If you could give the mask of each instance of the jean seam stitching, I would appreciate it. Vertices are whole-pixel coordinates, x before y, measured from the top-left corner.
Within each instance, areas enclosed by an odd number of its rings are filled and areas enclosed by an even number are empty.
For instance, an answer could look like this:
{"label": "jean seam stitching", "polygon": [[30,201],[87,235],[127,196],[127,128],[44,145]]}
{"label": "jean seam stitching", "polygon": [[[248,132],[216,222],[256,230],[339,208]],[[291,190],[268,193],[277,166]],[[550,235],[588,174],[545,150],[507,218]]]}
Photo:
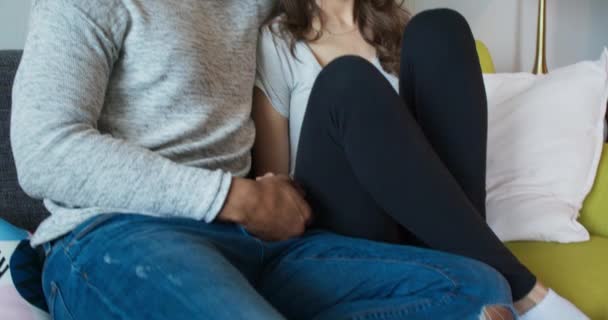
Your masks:
{"label": "jean seam stitching", "polygon": [[64,253],[69,261],[72,268],[86,284],[92,292],[94,292],[102,302],[108,309],[109,312],[113,314],[119,315],[120,319],[129,319],[123,315],[118,313],[115,309],[111,308],[111,305],[107,299],[101,294],[99,289],[90,282],[85,274],[80,267],[74,261],[72,257],[69,253],[69,247],[62,245]]}
{"label": "jean seam stitching", "polygon": [[455,294],[453,291],[444,294],[438,299],[433,300],[429,301],[431,299],[426,299],[423,301],[414,302],[406,305],[396,306],[389,308],[385,308],[374,310],[368,310],[359,312],[349,316],[352,320],[359,319],[367,319],[371,317],[381,317],[385,318],[390,317],[394,315],[405,315],[410,314],[413,310],[411,309],[417,309],[417,311],[423,311],[436,306],[444,305],[452,301]]}
{"label": "jean seam stitching", "polygon": [[75,234],[68,244],[66,249],[70,249],[73,245],[75,245],[77,241],[82,239],[82,238],[90,233],[95,229],[109,220],[116,215],[110,214],[104,214],[99,216],[98,216],[96,221],[92,221],[89,225],[85,226],[85,228],[81,230],[76,234]]}
{"label": "jean seam stitching", "polygon": [[60,288],[58,287],[54,281],[51,284],[53,292],[53,297],[52,301],[53,307],[52,313],[53,317],[56,310],[55,305],[57,303],[57,299],[60,299],[62,306],[63,309],[67,314],[71,320],[75,319],[71,312],[66,305],[62,295],[61,292]]}
{"label": "jean seam stitching", "polygon": [[458,287],[457,282],[442,270],[434,266],[428,264],[415,262],[411,262],[394,259],[372,258],[359,258],[337,257],[330,257],[326,258],[316,257],[307,257],[303,258],[286,258],[281,262],[288,262],[295,263],[299,261],[350,261],[354,262],[358,261],[373,262],[379,262],[395,264],[411,265],[423,267],[429,270],[434,271],[442,276],[448,280],[452,283],[453,287]]}

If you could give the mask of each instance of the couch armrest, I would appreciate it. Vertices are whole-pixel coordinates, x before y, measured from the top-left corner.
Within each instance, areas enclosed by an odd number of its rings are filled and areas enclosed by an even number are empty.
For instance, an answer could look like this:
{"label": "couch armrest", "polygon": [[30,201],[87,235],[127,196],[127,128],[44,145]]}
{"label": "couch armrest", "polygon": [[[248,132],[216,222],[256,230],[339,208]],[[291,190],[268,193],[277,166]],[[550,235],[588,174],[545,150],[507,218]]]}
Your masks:
{"label": "couch armrest", "polygon": [[490,53],[487,47],[483,42],[478,40],[477,42],[476,40],[476,47],[483,73],[494,73],[496,72],[494,63]]}

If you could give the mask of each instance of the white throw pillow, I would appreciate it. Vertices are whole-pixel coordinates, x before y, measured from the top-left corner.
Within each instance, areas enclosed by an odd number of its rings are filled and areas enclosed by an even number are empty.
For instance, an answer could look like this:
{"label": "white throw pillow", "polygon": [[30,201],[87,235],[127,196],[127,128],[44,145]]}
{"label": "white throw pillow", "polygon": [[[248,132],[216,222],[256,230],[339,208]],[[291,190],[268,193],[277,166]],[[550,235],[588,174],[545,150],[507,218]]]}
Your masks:
{"label": "white throw pillow", "polygon": [[552,71],[548,75],[536,76],[528,73],[484,75],[489,105],[489,116],[487,179],[487,218],[489,224],[502,241],[529,240],[563,242],[581,242],[589,239],[589,233],[577,220],[583,201],[592,188],[600,158],[603,144],[604,119],[608,97],[608,53],[606,49],[598,62],[584,62]]}

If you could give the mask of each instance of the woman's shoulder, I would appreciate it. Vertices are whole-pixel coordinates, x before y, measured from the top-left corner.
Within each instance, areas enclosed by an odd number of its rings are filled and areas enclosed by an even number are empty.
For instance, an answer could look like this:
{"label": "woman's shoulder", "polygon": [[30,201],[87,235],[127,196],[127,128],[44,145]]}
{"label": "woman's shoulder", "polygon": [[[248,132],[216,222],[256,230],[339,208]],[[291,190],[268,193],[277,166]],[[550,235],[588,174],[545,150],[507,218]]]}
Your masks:
{"label": "woman's shoulder", "polygon": [[270,21],[263,25],[260,29],[260,42],[263,46],[263,44],[273,45],[277,47],[277,49],[289,49],[293,40],[293,38],[287,30],[283,26],[281,19],[284,19],[280,16]]}
{"label": "woman's shoulder", "polygon": [[280,20],[275,19],[261,27],[257,54],[258,70],[262,72],[273,73],[281,73],[287,82],[295,86],[302,79],[309,79],[309,73],[317,70],[311,67],[315,63],[307,51],[307,47],[300,42],[294,41],[288,30],[283,27]]}

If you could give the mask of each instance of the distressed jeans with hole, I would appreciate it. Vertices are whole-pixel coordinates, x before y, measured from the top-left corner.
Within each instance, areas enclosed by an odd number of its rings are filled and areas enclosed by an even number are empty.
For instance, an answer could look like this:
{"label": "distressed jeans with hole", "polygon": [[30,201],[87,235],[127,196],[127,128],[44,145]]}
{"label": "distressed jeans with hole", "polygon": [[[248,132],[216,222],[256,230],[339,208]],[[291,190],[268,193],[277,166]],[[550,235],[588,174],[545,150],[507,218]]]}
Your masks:
{"label": "distressed jeans with hole", "polygon": [[498,272],[482,263],[466,258],[415,247],[386,244],[340,236],[321,230],[310,231],[303,237],[276,243],[265,242],[249,234],[241,226],[226,224],[208,224],[192,220],[155,218],[141,215],[109,214],[91,219],[63,238],[54,242],[46,260],[43,277],[44,290],[52,314],[56,320],[73,319],[101,320],[116,319],[197,319],[232,320],[317,319],[321,320],[358,319],[479,319],[484,305],[503,305],[511,309],[511,294],[508,284]]}

